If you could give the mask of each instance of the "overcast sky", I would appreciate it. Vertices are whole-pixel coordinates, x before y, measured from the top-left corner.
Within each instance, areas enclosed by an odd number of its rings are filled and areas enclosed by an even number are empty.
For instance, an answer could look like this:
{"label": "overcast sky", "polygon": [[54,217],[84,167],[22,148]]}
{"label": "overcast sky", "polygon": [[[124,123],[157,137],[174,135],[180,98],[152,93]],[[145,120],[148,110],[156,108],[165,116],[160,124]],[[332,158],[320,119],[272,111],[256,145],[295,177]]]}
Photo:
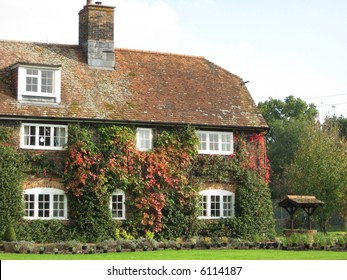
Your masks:
{"label": "overcast sky", "polygon": [[[219,65],[249,82],[247,86],[256,103],[266,100],[270,97],[282,99],[289,95],[300,97],[306,101],[315,103],[320,111],[321,117],[334,114],[347,116],[347,1],[342,0],[126,0],[101,0],[104,5],[115,6],[115,47],[194,55],[201,56]],[[73,44],[78,44],[78,14],[87,0],[0,0],[0,39]]]}

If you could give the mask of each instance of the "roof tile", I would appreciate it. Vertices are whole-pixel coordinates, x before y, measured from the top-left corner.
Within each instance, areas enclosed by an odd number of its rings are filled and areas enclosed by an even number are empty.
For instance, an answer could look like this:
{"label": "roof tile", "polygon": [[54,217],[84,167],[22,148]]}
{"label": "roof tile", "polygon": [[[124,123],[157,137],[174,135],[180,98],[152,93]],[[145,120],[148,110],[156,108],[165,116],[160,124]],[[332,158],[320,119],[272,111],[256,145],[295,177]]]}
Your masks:
{"label": "roof tile", "polygon": [[[199,125],[237,127],[252,127],[267,128],[267,124],[261,115],[247,89],[242,83],[241,79],[202,57],[180,55],[124,49],[116,49],[116,71],[111,71],[92,68],[87,65],[80,46],[8,41],[0,41],[0,116],[47,117],[69,119],[94,119],[112,121],[138,121],[152,123],[179,123]],[[62,90],[61,103],[57,105],[50,105],[30,103],[22,103],[16,100],[16,96],[11,87],[10,78],[10,66],[19,62],[26,63],[57,65],[62,65]]]}

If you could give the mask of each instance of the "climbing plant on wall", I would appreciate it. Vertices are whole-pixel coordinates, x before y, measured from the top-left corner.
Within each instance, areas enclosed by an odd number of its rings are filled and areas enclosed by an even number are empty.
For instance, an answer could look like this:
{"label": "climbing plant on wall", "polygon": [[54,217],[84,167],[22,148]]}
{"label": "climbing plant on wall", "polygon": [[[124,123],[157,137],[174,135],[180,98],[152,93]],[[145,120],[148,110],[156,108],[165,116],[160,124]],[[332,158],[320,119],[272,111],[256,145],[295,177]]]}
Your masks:
{"label": "climbing plant on wall", "polygon": [[[125,191],[127,199],[126,204],[131,211],[127,215],[127,224],[136,227],[136,231],[143,234],[147,230],[158,233],[173,227],[180,227],[176,224],[172,224],[172,220],[163,217],[163,211],[174,216],[180,211],[192,216],[196,213],[197,203],[193,202],[197,199],[197,191],[189,185],[189,181],[186,175],[192,159],[196,152],[197,139],[194,130],[188,127],[174,133],[165,131],[160,134],[152,151],[142,152],[136,148],[134,131],[128,127],[116,126],[103,127],[99,129],[99,143],[95,144],[95,136],[89,130],[71,125],[68,149],[68,158],[65,164],[65,186],[69,196],[69,202],[70,218],[78,230],[84,233],[87,240],[105,238],[105,235],[112,236],[112,221],[109,209],[109,200],[112,192],[118,189]],[[192,228],[185,223],[181,233],[190,234],[186,231]]]}
{"label": "climbing plant on wall", "polygon": [[[123,127],[106,127],[101,129],[101,141],[104,154],[108,154],[106,162],[106,172],[109,183],[125,191],[131,199],[127,203],[133,210],[130,214],[129,218],[134,224],[141,225],[143,231],[150,230],[157,233],[162,232],[165,227],[166,233],[173,226],[168,219],[168,213],[172,212],[177,213],[188,205],[197,194],[196,190],[190,186],[186,175],[190,165],[192,157],[196,154],[197,141],[194,129],[188,128],[173,132],[165,131],[158,135],[154,147],[152,151],[144,152],[138,151],[135,144],[135,139],[133,131],[129,128]],[[176,229],[181,227],[177,224],[175,224]],[[194,214],[190,212],[186,214]]]}
{"label": "climbing plant on wall", "polygon": [[0,238],[2,237],[7,227],[11,226],[12,227],[20,220],[23,215],[22,192],[21,184],[29,167],[26,158],[23,154],[16,151],[9,146],[13,138],[14,130],[9,128],[0,127],[0,200]]}
{"label": "climbing plant on wall", "polygon": [[236,149],[235,153],[229,156],[209,155],[199,156],[195,159],[194,168],[191,175],[198,177],[200,181],[226,183],[230,183],[236,185],[235,213],[235,218],[222,221],[208,222],[203,230],[207,234],[211,234],[220,235],[219,226],[224,234],[227,232],[230,236],[250,239],[257,235],[263,235],[269,238],[274,237],[274,221],[270,191],[268,186],[269,172],[268,160],[264,154],[265,148],[264,136],[260,134],[253,134],[251,135],[236,135],[234,139]]}
{"label": "climbing plant on wall", "polygon": [[114,229],[109,208],[109,199],[113,190],[108,188],[108,184],[105,184],[104,159],[101,152],[95,143],[93,137],[95,136],[91,130],[77,126],[69,126],[69,141],[67,149],[67,159],[65,163],[64,181],[68,197],[69,207],[69,218],[73,226],[80,235],[79,239],[87,241],[99,241],[108,239],[113,236]]}
{"label": "climbing plant on wall", "polygon": [[[181,236],[190,236],[198,234],[202,223],[197,219],[200,183],[204,180],[218,182],[232,182],[237,185],[236,198],[236,218],[233,219],[229,235],[249,238],[253,235],[263,234],[272,237],[274,225],[269,189],[267,185],[268,177],[267,160],[258,156],[265,151],[263,135],[254,135],[236,138],[237,148],[235,154],[228,156],[197,156],[197,148],[198,140],[194,129],[190,127],[173,130],[158,131],[155,137],[154,146],[151,151],[141,152],[136,147],[134,130],[128,127],[118,126],[104,126],[97,130],[84,129],[77,126],[70,126],[69,131],[68,159],[65,164],[65,186],[69,196],[70,219],[75,225],[78,232],[84,233],[84,239],[91,241],[114,237],[115,227],[109,209],[111,193],[120,188],[126,193],[127,220],[124,226],[135,235],[142,235],[147,231],[155,232],[157,237],[174,238]],[[198,177],[203,180],[194,180]]]}

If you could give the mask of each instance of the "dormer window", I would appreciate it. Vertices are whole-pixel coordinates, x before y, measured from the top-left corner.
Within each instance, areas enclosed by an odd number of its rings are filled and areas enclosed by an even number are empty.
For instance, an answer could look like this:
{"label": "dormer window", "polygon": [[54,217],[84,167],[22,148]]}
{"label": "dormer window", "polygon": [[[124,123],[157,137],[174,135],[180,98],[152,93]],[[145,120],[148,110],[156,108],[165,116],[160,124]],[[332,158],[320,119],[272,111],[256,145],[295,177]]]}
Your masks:
{"label": "dormer window", "polygon": [[17,95],[19,101],[24,101],[46,102],[51,103],[60,103],[61,99],[61,66],[37,65],[21,64],[19,63],[12,67],[12,69],[17,69]]}

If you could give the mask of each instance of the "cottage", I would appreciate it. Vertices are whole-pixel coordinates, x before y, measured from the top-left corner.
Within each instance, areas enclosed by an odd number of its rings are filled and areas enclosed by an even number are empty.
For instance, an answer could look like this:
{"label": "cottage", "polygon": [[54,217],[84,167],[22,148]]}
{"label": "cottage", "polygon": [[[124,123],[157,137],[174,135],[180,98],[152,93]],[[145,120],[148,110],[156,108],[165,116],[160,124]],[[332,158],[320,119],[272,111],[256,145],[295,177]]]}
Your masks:
{"label": "cottage", "polygon": [[[14,147],[19,149],[36,153],[54,161],[57,169],[62,169],[70,124],[83,124],[91,126],[111,125],[131,127],[135,132],[138,151],[146,152],[153,148],[153,140],[158,132],[166,128],[180,128],[188,125],[195,128],[200,142],[198,152],[202,155],[232,155],[237,145],[236,135],[264,135],[269,128],[256,106],[242,79],[209,61],[203,57],[116,48],[117,43],[114,39],[114,7],[105,6],[97,2],[88,1],[79,14],[79,45],[69,45],[11,41],[0,41],[0,126],[14,128],[17,132]],[[23,184],[25,207],[25,219],[69,219],[67,198],[61,178],[35,175],[28,178]],[[201,184],[202,203],[201,219],[216,219],[234,216],[235,190],[237,186],[229,182],[208,182]],[[114,219],[127,220],[127,212],[124,204],[127,194],[122,190],[116,190],[110,199],[110,210]],[[265,162],[266,158],[265,146],[261,146],[254,154],[258,162]]]}

